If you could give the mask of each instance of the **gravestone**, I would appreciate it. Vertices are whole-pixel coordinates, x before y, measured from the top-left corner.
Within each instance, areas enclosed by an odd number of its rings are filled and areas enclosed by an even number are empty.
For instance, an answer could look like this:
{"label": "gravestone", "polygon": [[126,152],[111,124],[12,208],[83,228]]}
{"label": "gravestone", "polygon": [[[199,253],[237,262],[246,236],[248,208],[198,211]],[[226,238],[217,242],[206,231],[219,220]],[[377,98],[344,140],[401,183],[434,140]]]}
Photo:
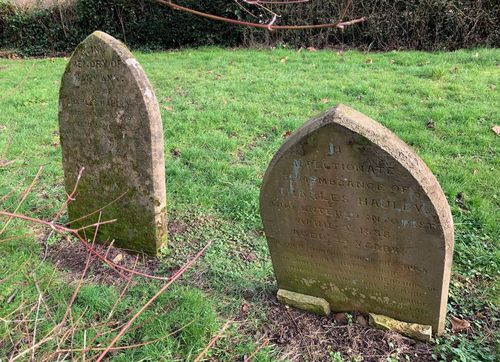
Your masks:
{"label": "gravestone", "polygon": [[[79,44],[70,59],[63,76],[60,90],[59,109],[59,121],[66,191],[69,195],[74,188],[80,169],[84,167],[75,198],[68,206],[69,217],[72,228],[79,228],[97,222],[101,213],[101,221],[117,219],[113,223],[101,225],[99,229],[99,240],[103,242],[115,240],[113,245],[134,251],[155,254],[160,246],[166,241],[166,196],[164,162],[164,146],[162,125],[159,107],[152,87],[140,65],[123,43],[105,33],[96,31]],[[88,237],[93,235],[93,229],[84,229]]]}
{"label": "gravestone", "polygon": [[288,138],[272,160],[265,175],[260,195],[260,210],[279,288],[290,291],[325,299],[333,311],[358,311],[386,315],[401,321],[433,326],[433,333],[443,333],[453,248],[453,226],[449,205],[435,177],[414,151],[390,131],[375,121],[348,107],[341,105],[307,122]]}

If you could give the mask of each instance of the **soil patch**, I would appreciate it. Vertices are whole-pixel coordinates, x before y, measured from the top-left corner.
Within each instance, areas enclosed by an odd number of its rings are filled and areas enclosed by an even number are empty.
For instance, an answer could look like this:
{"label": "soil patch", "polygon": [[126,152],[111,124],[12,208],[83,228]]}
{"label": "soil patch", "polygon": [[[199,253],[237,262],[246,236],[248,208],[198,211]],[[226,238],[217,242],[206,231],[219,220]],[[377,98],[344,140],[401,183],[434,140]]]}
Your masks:
{"label": "soil patch", "polygon": [[335,361],[340,355],[344,360],[369,362],[394,360],[415,361],[423,362],[432,361],[432,345],[410,339],[391,331],[383,331],[364,325],[369,318],[359,313],[344,313],[332,314],[328,317],[315,315],[284,306],[275,301],[268,306],[267,322],[257,331],[248,331],[255,336],[257,340],[266,338],[281,348],[280,358],[289,361]]}
{"label": "soil patch", "polygon": [[[70,242],[64,239],[47,247],[47,258],[59,268],[67,271],[71,274],[71,278],[76,280],[80,278],[84,270],[89,253],[86,247],[79,241],[74,241]],[[108,259],[119,265],[135,270],[142,273],[154,275],[159,263],[155,258],[144,255],[134,254],[129,254],[118,248],[111,246],[96,244],[93,248],[101,255],[106,255]],[[87,273],[86,279],[92,282],[114,285],[122,283],[127,281],[124,277],[101,260],[97,258],[94,258]]]}
{"label": "soil patch", "polygon": [[[58,241],[50,245],[46,245],[45,257],[58,267],[70,273],[70,278],[73,280],[79,279],[83,273],[87,260],[89,252],[83,243],[79,241],[69,241],[61,237]],[[110,260],[119,265],[145,274],[167,276],[171,270],[177,270],[177,265],[170,268],[166,271],[162,266],[161,261],[157,258],[142,254],[128,253],[122,249],[112,246],[97,244],[93,247],[99,254],[104,255]],[[116,285],[127,281],[124,277],[108,265],[98,258],[94,258],[89,268],[86,279],[91,282],[102,283],[110,285]],[[175,236],[185,232],[192,226],[182,220],[177,220],[169,223],[169,237],[171,240]],[[38,238],[42,241],[47,239],[47,236]]]}

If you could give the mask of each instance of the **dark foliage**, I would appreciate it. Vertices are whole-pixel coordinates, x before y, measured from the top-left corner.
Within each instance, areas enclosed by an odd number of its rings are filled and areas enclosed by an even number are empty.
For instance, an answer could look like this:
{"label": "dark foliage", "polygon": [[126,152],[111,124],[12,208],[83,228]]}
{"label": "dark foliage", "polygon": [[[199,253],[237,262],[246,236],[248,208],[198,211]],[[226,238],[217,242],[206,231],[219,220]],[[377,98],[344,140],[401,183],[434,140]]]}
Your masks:
{"label": "dark foliage", "polygon": [[[342,31],[335,29],[325,29],[294,31],[272,31],[238,27],[198,17],[168,8],[150,0],[79,0],[72,4],[50,8],[23,10],[8,4],[0,4],[0,46],[14,49],[24,55],[41,55],[70,51],[82,40],[94,30],[102,30],[124,41],[131,47],[137,49],[167,49],[187,46],[220,45],[225,46],[248,45],[274,46],[280,44],[285,44],[291,47],[312,46],[317,47],[344,46],[386,50],[391,49],[448,50],[465,47],[484,46],[500,46],[500,28],[497,24],[500,18],[500,3],[496,0],[371,0],[355,1],[344,15],[342,21],[364,16],[368,19],[365,23],[349,27]],[[337,1],[316,1],[302,4],[284,5],[273,5],[272,9],[281,15],[279,24],[295,25],[336,22],[345,2]],[[257,22],[260,14],[256,13],[256,19],[240,9],[233,0],[179,0],[178,4],[213,14]]]}
{"label": "dark foliage", "polygon": [[[95,30],[102,30],[126,42],[128,46],[137,49],[161,49],[176,48],[185,46],[218,45],[232,46],[240,44],[242,39],[242,29],[223,23],[215,22],[170,9],[149,0],[79,0],[75,3],[64,6],[31,10],[17,9],[9,5],[0,5],[0,16],[1,46],[15,49],[24,55],[39,55],[71,51],[78,43]],[[184,0],[181,4],[224,16],[235,16],[231,11],[232,2],[227,0]]]}
{"label": "dark foliage", "polygon": [[[353,1],[342,20],[366,17],[365,23],[347,28],[343,31],[328,29],[296,31],[287,31],[267,33],[254,29],[245,32],[245,42],[250,45],[259,44],[267,45],[286,44],[296,47],[305,46],[325,47],[343,45],[381,50],[398,49],[435,50],[450,50],[461,48],[483,46],[500,46],[500,2],[496,0],[364,0]],[[291,6],[275,5],[273,10],[282,15],[280,22],[292,25],[308,23],[328,23],[336,20],[336,16],[342,12],[344,1],[317,1]]]}

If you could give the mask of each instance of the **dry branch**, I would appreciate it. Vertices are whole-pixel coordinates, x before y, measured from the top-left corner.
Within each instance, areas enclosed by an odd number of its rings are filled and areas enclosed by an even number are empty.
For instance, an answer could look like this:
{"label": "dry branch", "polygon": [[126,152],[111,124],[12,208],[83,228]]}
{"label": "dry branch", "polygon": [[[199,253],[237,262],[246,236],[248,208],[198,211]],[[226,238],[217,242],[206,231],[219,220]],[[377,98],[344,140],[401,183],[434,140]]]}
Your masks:
{"label": "dry branch", "polygon": [[191,267],[203,254],[208,248],[212,244],[210,242],[201,250],[190,260],[180,268],[160,290],[149,300],[140,309],[127,323],[115,337],[95,362],[99,362],[103,360],[107,354],[114,346],[118,341],[126,332],[137,318],[159,297],[162,293]]}
{"label": "dry branch", "polygon": [[[277,14],[270,12],[274,15],[270,22],[266,24],[244,21],[211,14],[203,12],[176,4],[168,0],[155,0],[159,3],[175,10],[183,11],[198,16],[217,21],[243,26],[266,29],[270,31],[275,30],[298,30],[311,29],[334,28],[343,29],[348,26],[364,22],[365,18],[364,17],[347,21],[339,21],[331,23],[319,24],[293,25],[274,25],[277,18]],[[268,4],[273,3],[278,4],[278,2],[267,2],[261,1],[251,2],[245,1],[250,4],[262,4],[266,3]],[[281,3],[291,4],[301,2],[307,2],[305,1],[285,1]]]}
{"label": "dry branch", "polygon": [[[43,169],[43,166],[40,166],[39,169],[34,178],[30,184],[25,190],[22,195],[20,200],[13,213],[16,213],[19,209],[31,191],[33,187],[38,179]],[[0,231],[0,235],[2,235],[5,230],[10,223],[13,217],[9,217],[7,221],[4,225]]]}
{"label": "dry branch", "polygon": [[235,321],[232,320],[228,320],[223,326],[220,330],[210,341],[207,345],[202,351],[195,359],[194,362],[200,362],[203,358],[205,355],[223,334],[226,329]]}

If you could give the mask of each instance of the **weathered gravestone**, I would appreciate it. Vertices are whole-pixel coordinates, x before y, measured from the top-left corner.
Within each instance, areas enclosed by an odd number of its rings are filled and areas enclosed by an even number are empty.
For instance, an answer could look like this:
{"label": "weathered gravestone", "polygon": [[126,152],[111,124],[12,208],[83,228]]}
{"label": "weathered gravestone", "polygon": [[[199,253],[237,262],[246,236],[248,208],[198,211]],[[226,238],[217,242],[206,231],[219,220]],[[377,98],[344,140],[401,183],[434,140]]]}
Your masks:
{"label": "weathered gravestone", "polygon": [[431,325],[434,333],[443,333],[453,248],[453,224],[447,201],[435,177],[419,157],[400,139],[377,122],[350,108],[341,105],[309,121],[289,137],[273,159],[265,175],[260,198],[261,215],[279,288],[290,291],[325,299],[334,311],[357,311],[377,313],[407,322]]}
{"label": "weathered gravestone", "polygon": [[[162,124],[159,108],[152,88],[143,70],[124,44],[105,33],[96,31],[79,44],[69,62],[62,79],[59,104],[59,120],[66,191],[70,194],[74,187],[81,167],[85,168],[78,186],[76,199],[69,204],[69,216],[73,229],[97,222],[101,210],[101,221],[116,219],[114,223],[102,225],[99,229],[99,241],[116,240],[114,245],[130,250],[154,254],[166,239],[166,195],[164,167],[164,148]],[[92,236],[92,230],[88,229],[86,234]]]}

